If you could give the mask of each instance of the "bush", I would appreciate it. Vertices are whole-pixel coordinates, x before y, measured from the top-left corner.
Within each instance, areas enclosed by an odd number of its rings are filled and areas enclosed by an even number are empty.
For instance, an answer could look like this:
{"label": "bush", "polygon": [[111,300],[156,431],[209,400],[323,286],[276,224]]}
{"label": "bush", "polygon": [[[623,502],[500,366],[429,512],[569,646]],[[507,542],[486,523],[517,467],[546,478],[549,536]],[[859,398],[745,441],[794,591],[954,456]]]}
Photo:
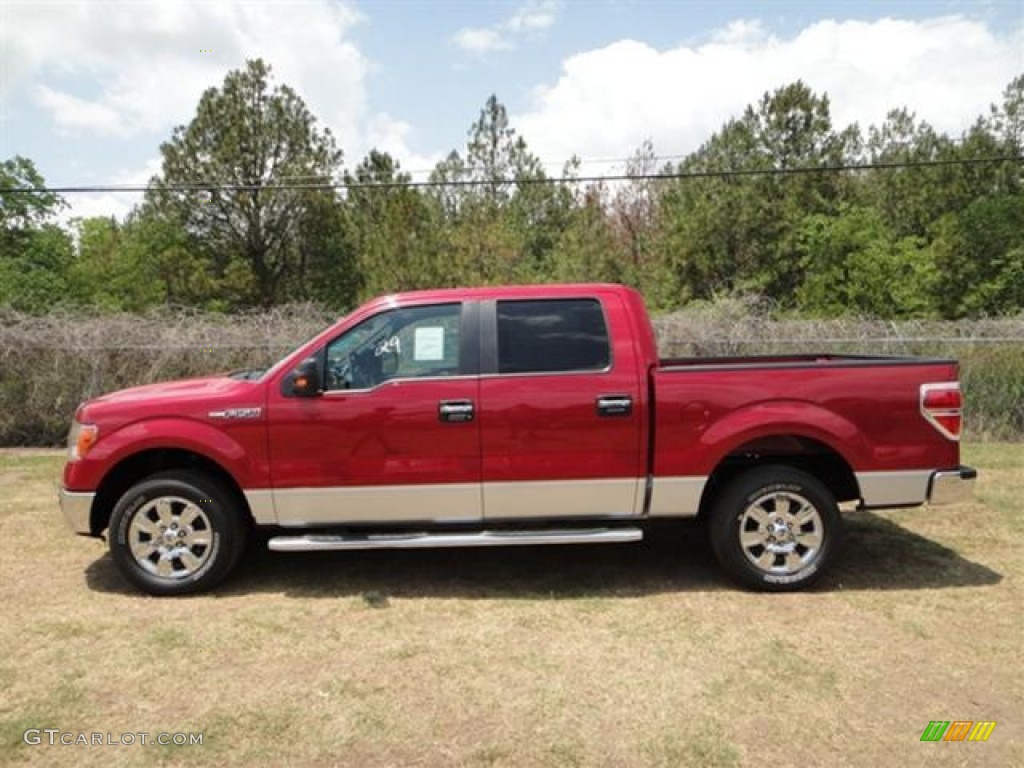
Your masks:
{"label": "bush", "polygon": [[1024,439],[1024,317],[957,321],[886,321],[854,318],[773,320],[768,306],[751,299],[728,299],[655,318],[654,323],[660,350],[664,356],[718,356],[818,352],[951,358],[959,360],[961,382],[966,397],[965,436],[971,439]]}
{"label": "bush", "polygon": [[[76,406],[83,400],[113,390],[144,383],[269,365],[336,318],[333,313],[313,305],[293,305],[259,313],[227,315],[189,311],[161,311],[141,315],[121,314],[98,317],[79,314],[54,314],[33,317],[9,311],[0,313],[0,445],[56,445],[63,441]],[[1024,435],[1024,318],[951,322],[925,321],[889,322],[853,319],[819,320],[772,319],[771,308],[752,299],[726,299],[655,318],[654,323],[663,356],[710,356],[821,351],[843,353],[940,356],[958,358],[967,399],[967,434],[974,439],[1021,439]]]}
{"label": "bush", "polygon": [[118,314],[99,317],[62,313],[33,317],[12,312],[0,313],[0,445],[54,445],[63,440],[76,407],[83,400],[121,388],[163,380],[213,374],[242,368],[267,367],[337,317],[314,305],[293,305],[259,313],[227,315],[189,311],[165,311],[142,314]]}

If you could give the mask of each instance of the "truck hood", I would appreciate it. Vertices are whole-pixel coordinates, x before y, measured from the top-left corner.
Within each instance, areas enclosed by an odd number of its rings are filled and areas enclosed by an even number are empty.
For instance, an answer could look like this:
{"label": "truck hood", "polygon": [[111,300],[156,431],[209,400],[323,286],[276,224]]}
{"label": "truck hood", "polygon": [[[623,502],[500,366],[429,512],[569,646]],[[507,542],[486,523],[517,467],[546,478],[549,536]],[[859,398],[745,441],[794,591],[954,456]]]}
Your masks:
{"label": "truck hood", "polygon": [[223,375],[164,382],[134,387],[104,394],[83,404],[76,415],[80,422],[105,422],[119,425],[141,418],[157,416],[176,416],[206,419],[211,410],[230,408],[257,408],[263,405],[263,382],[235,378]]}
{"label": "truck hood", "polygon": [[226,375],[188,379],[144,385],[116,391],[102,395],[89,402],[98,404],[133,403],[142,400],[157,400],[204,399],[252,388]]}

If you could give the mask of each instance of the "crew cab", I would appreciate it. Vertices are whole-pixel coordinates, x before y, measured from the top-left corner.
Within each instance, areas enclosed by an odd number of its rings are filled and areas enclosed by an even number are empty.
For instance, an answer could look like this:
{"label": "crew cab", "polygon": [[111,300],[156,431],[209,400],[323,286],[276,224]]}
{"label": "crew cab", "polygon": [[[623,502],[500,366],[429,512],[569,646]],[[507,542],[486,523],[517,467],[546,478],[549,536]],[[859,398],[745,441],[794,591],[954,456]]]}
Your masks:
{"label": "crew cab", "polygon": [[108,539],[113,561],[128,580],[149,594],[180,594],[210,589],[232,571],[250,538],[266,540],[271,551],[295,551],[624,542],[641,540],[649,520],[695,517],[706,520],[712,548],[727,574],[749,588],[778,591],[804,587],[820,577],[839,551],[843,530],[840,505],[874,509],[959,501],[969,497],[976,472],[959,461],[962,401],[955,361],[818,354],[737,358],[659,359],[652,326],[639,293],[618,284],[579,284],[432,290],[381,297],[355,310],[270,368],[132,388],[98,397],[79,406],[70,432],[59,505],[74,532]]}

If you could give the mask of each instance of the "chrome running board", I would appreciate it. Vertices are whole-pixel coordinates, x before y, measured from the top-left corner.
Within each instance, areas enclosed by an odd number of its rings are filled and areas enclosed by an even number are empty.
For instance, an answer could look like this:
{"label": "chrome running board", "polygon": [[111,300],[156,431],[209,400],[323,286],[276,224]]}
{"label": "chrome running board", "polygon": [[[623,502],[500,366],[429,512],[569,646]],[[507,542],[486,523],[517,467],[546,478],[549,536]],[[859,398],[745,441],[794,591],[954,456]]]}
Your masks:
{"label": "chrome running board", "polygon": [[639,541],[644,537],[640,528],[605,528],[601,529],[575,529],[520,531],[488,531],[457,533],[433,533],[427,532],[355,535],[315,534],[296,536],[280,536],[269,539],[269,550],[281,552],[294,552],[379,549],[405,549],[563,544],[608,543],[623,543]]}

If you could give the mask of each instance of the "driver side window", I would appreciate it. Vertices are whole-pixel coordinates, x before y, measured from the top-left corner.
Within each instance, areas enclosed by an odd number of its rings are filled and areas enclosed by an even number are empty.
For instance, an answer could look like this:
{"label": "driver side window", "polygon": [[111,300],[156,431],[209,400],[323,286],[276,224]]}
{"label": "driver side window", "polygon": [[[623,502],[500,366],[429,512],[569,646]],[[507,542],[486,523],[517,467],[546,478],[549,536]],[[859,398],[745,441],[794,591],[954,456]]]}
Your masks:
{"label": "driver side window", "polygon": [[457,375],[459,371],[459,339],[461,307],[458,303],[388,310],[369,318],[328,344],[326,351],[326,390],[369,389],[391,379]]}

